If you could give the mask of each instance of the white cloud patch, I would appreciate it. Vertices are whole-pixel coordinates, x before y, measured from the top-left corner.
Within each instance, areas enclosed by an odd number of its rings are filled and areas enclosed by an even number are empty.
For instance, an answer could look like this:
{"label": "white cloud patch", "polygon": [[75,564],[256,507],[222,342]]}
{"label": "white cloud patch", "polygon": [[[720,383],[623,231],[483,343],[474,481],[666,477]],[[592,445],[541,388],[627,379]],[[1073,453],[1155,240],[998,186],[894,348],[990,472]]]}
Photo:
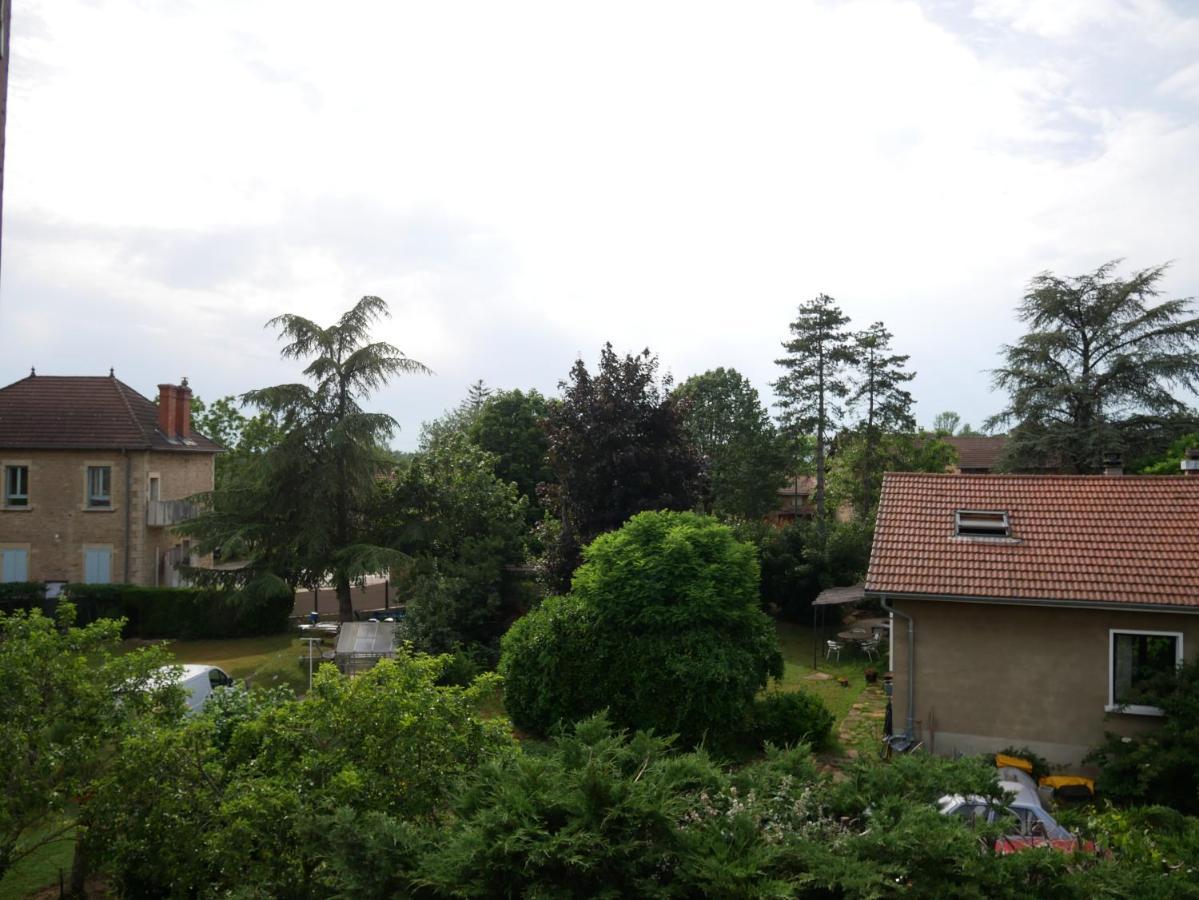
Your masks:
{"label": "white cloud patch", "polygon": [[[976,422],[999,405],[982,372],[1018,330],[1011,313],[1029,277],[1045,268],[1078,273],[1119,255],[1138,267],[1176,258],[1167,289],[1199,294],[1193,243],[1199,187],[1190,161],[1199,155],[1193,72],[1195,20],[1162,3],[1031,3],[991,0],[943,16],[944,7],[891,2],[704,4],[443,3],[147,3],[31,0],[14,24],[1,326],[30,358],[0,360],[0,381],[18,377],[32,361],[48,371],[125,371],[146,390],[184,366],[201,395],[220,395],[295,376],[261,322],[284,310],[328,320],[365,292],[385,296],[396,314],[383,335],[439,372],[435,379],[408,381],[379,399],[414,442],[418,423],[455,402],[472,380],[552,390],[578,353],[591,361],[605,339],[622,351],[651,346],[678,378],[718,365],[738,367],[765,390],[795,305],[822,290],[837,297],[859,327],[883,318],[921,376],[914,385],[922,421],[949,407]],[[87,322],[103,309],[102,340],[63,322]]]}

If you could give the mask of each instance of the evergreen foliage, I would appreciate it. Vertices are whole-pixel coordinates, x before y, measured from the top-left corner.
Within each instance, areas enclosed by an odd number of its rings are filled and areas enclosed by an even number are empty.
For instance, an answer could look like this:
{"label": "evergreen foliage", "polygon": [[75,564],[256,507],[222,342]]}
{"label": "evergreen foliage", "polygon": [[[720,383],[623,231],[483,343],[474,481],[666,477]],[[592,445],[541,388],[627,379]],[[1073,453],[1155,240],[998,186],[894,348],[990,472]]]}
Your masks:
{"label": "evergreen foliage", "polygon": [[1195,431],[1196,414],[1176,397],[1177,389],[1199,389],[1199,322],[1188,299],[1158,300],[1166,265],[1136,271],[1125,280],[1114,275],[1119,261],[1111,261],[1084,275],[1064,279],[1046,271],[1032,279],[1017,314],[1029,330],[1016,344],[1004,347],[1005,364],[992,372],[994,386],[1008,393],[1008,406],[987,422],[987,427],[1013,424],[1005,452],[1007,467],[1016,469],[1058,464],[1066,472],[1087,473],[1101,472],[1104,453],[1117,451],[1131,458],[1167,444],[1183,431]]}
{"label": "evergreen foliage", "polygon": [[861,439],[861,452],[856,476],[860,486],[854,507],[859,519],[865,519],[871,516],[878,501],[884,467],[882,455],[884,438],[893,433],[909,433],[915,429],[915,420],[911,410],[913,402],[910,392],[903,387],[915,377],[914,373],[904,370],[910,356],[894,354],[891,349],[892,335],[881,322],[876,322],[867,329],[854,335],[854,353],[857,376],[847,403],[859,413],[857,429]]}
{"label": "evergreen foliage", "polygon": [[677,735],[685,743],[728,740],[743,731],[752,699],[771,677],[782,677],[782,661],[773,627],[758,605],[758,570],[752,547],[736,540],[728,527],[693,513],[649,512],[636,515],[622,529],[599,537],[587,547],[569,598],[549,600],[516,623],[503,640],[500,670],[505,679],[505,705],[516,724],[545,734],[563,719],[569,721],[607,708],[615,724]]}
{"label": "evergreen foliage", "polygon": [[1160,726],[1141,734],[1130,736],[1108,733],[1103,743],[1092,751],[1088,759],[1100,768],[1102,787],[1105,795],[1118,802],[1161,804],[1192,815],[1199,814],[1199,661],[1192,659],[1177,671],[1154,677],[1141,686],[1134,702],[1159,708],[1165,714]]}
{"label": "evergreen foliage", "polygon": [[384,571],[402,559],[394,550],[374,544],[366,512],[375,496],[375,481],[387,461],[380,450],[396,426],[391,416],[365,411],[360,404],[397,374],[427,372],[427,368],[389,344],[370,340],[370,326],[389,313],[381,298],[366,296],[327,328],[294,314],[281,315],[267,324],[279,328],[285,359],[309,359],[303,373],[314,385],[288,384],[247,392],[241,399],[272,417],[282,431],[282,440],[254,457],[233,482],[218,487],[205,511],[179,529],[199,540],[201,553],[233,545],[246,555],[246,567],[233,574],[197,569],[190,574],[197,579],[235,581],[250,592],[277,591],[280,585],[313,587],[330,580],[336,588],[341,621],[352,619],[351,584],[367,575]]}
{"label": "evergreen foliage", "polygon": [[785,372],[773,385],[777,394],[782,429],[790,436],[813,435],[816,484],[816,517],[822,530],[826,523],[825,476],[828,445],[842,419],[844,402],[851,390],[848,369],[854,359],[850,333],[846,330],[849,320],[829,295],[822,294],[799,307],[797,317],[790,325],[791,338],[781,344],[787,355],[775,361]]}

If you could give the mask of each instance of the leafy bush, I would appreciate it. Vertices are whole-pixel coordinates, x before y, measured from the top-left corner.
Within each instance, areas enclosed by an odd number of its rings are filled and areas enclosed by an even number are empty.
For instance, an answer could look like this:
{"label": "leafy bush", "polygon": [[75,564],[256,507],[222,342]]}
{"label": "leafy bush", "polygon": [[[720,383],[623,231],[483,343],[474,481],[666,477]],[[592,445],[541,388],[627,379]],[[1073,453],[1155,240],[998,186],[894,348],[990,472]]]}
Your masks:
{"label": "leafy bush", "polygon": [[260,595],[207,588],[179,588],[151,587],[128,584],[70,584],[65,591],[78,609],[81,621],[88,622],[102,618],[125,619],[124,637],[178,639],[243,637],[274,633],[284,630],[294,605],[294,597],[288,592]]}
{"label": "leafy bush", "polygon": [[1164,805],[1191,814],[1199,813],[1199,660],[1192,660],[1177,671],[1154,678],[1142,687],[1134,701],[1159,707],[1165,714],[1159,728],[1136,736],[1123,736],[1108,732],[1104,742],[1089,754],[1087,761],[1096,763],[1100,769],[1100,784],[1105,796],[1122,803]]}
{"label": "leafy bush", "polygon": [[753,548],[734,539],[731,530],[712,519],[692,513],[646,512],[633,517],[620,530],[598,537],[584,552],[585,563],[576,571],[571,597],[548,600],[515,625],[503,639],[500,672],[505,677],[507,710],[519,726],[545,734],[560,721],[573,721],[607,708],[617,726],[679,735],[684,743],[727,740],[740,732],[753,698],[771,676],[782,676],[782,660],[772,623],[758,607],[757,584],[758,571]]}
{"label": "leafy bush", "polygon": [[358,872],[353,822],[403,823],[392,830],[404,834],[429,828],[446,807],[455,782],[490,757],[510,753],[513,743],[504,720],[482,720],[477,711],[481,696],[494,689],[495,675],[485,676],[467,689],[436,686],[446,660],[402,653],[351,679],[322,666],[311,692],[302,700],[289,699],[282,691],[227,696],[175,728],[148,728],[123,743],[93,803],[100,814],[95,830],[96,851],[124,897],[236,896],[297,898],[335,894],[326,871]]}
{"label": "leafy bush", "polygon": [[758,747],[763,747],[768,743],[780,747],[806,743],[813,747],[820,748],[825,744],[836,718],[820,698],[810,693],[796,691],[771,693],[754,701],[749,732],[751,738]]}

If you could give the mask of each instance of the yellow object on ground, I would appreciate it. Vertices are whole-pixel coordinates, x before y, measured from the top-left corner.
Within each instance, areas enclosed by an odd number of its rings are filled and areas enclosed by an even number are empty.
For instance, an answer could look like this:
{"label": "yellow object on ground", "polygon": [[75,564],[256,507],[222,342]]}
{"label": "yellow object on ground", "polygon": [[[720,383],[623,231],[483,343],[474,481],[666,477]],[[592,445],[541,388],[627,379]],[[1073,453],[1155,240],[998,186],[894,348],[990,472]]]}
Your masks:
{"label": "yellow object on ground", "polygon": [[1057,790],[1067,787],[1084,787],[1093,795],[1095,790],[1094,780],[1083,776],[1069,775],[1055,775],[1043,777],[1038,781],[1040,785]]}
{"label": "yellow object on ground", "polygon": [[1033,764],[1028,760],[1022,758],[1001,754],[996,754],[995,759],[995,764],[997,768],[1010,767],[1018,769],[1027,773],[1031,774],[1033,770]]}

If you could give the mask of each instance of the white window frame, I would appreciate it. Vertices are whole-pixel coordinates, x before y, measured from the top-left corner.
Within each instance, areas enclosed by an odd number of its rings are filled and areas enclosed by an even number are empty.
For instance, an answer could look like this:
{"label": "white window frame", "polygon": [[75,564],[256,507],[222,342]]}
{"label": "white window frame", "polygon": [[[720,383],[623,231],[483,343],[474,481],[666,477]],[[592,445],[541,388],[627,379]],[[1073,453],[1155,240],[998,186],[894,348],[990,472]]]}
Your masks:
{"label": "white window frame", "polygon": [[[31,467],[27,462],[7,462],[3,463],[3,483],[2,487],[3,493],[2,501],[5,508],[20,509],[25,509],[29,507],[29,482]],[[24,469],[24,494],[9,494],[9,488],[10,470]],[[13,498],[24,499],[23,503],[12,503]]]}
{"label": "white window frame", "polygon": [[[88,510],[98,510],[109,511],[115,508],[113,498],[113,473],[114,467],[111,463],[103,462],[87,463],[84,468],[85,498],[84,508]],[[108,494],[106,495],[107,503],[94,503],[93,499],[102,495],[92,495],[91,470],[108,469]]]}
{"label": "white window frame", "polygon": [[1126,714],[1152,716],[1164,716],[1164,711],[1157,707],[1137,704],[1121,705],[1115,701],[1115,641],[1117,635],[1130,635],[1164,637],[1172,637],[1176,639],[1176,666],[1181,667],[1184,661],[1183,632],[1146,630],[1126,628],[1111,628],[1109,632],[1108,661],[1108,683],[1106,711]]}
{"label": "white window frame", "polygon": [[161,499],[161,489],[162,485],[160,472],[152,472],[148,474],[147,487],[147,500],[156,501]]}

